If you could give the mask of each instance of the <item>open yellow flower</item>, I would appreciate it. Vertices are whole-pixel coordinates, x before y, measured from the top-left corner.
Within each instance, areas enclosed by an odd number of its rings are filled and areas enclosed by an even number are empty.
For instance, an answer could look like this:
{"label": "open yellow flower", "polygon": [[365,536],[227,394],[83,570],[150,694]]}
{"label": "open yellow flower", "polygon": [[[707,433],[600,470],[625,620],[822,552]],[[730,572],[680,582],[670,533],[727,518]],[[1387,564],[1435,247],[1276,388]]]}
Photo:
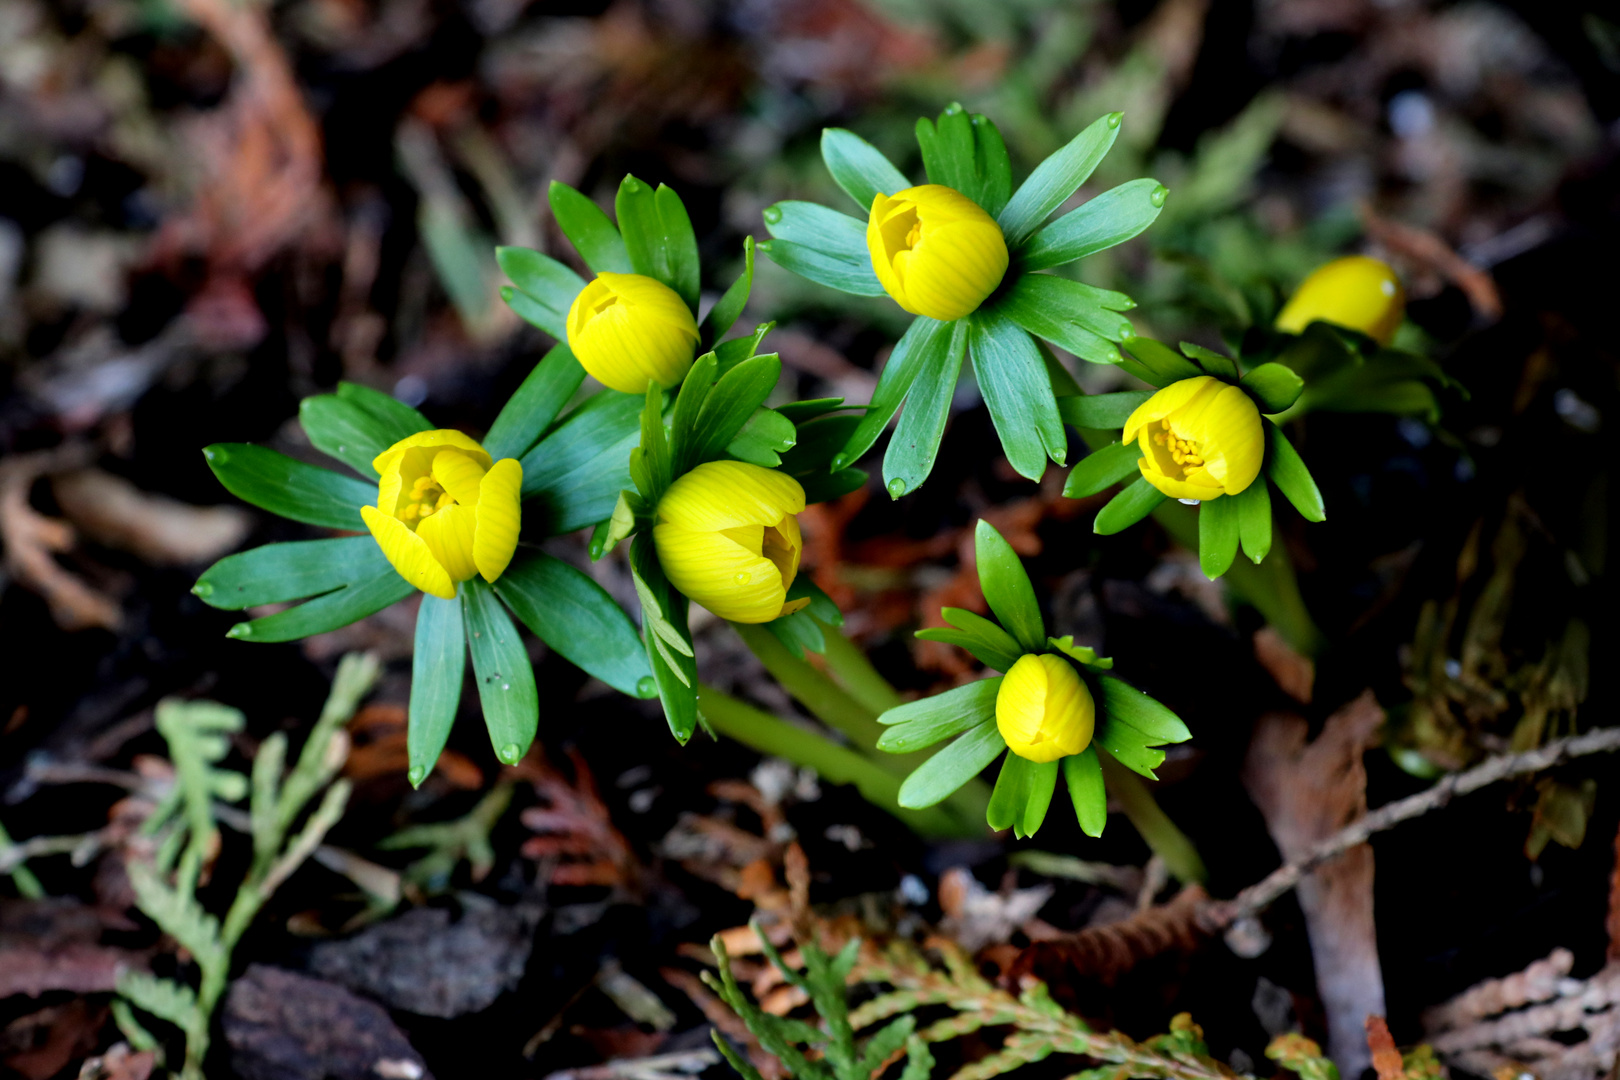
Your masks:
{"label": "open yellow flower", "polygon": [[1387,264],[1367,256],[1348,256],[1330,262],[1314,270],[1298,288],[1276,319],[1275,328],[1291,333],[1300,333],[1314,321],[1323,321],[1363,332],[1385,346],[1392,340],[1403,319],[1405,295],[1399,279]]}
{"label": "open yellow flower", "polygon": [[1123,428],[1122,440],[1138,439],[1142,452],[1138,468],[1150,484],[1169,497],[1202,501],[1243,492],[1257,478],[1264,458],[1265,436],[1257,406],[1243,390],[1211,376],[1200,376],[1175,382],[1158,391],[1131,414]]}
{"label": "open yellow flower", "polygon": [[1001,283],[1010,259],[1001,228],[980,206],[954,189],[934,183],[906,189],[891,197],[878,192],[870,209],[867,242],[875,273],[888,294],[906,311],[943,321],[957,320],[973,312]]}
{"label": "open yellow flower", "polygon": [[653,534],[660,565],[674,588],[720,617],[739,623],[765,623],[809,605],[809,598],[788,602],[785,595],[797,575],[803,542],[795,515],[806,507],[801,484],[781,472],[730,460],[704,463],[677,479],[660,500]]}
{"label": "open yellow flower", "polygon": [[651,380],[668,389],[681,381],[692,363],[699,336],[695,317],[680,296],[661,282],[642,274],[599,273],[576,297],[567,316],[568,345],[585,370],[609,388],[627,393],[643,394]]}
{"label": "open yellow flower", "polygon": [[1033,762],[1045,763],[1082,752],[1090,743],[1095,729],[1095,704],[1090,691],[1069,662],[1055,654],[1025,654],[1006,672],[996,698],[997,729],[1013,753]]}
{"label": "open yellow flower", "polygon": [[494,460],[476,441],[455,430],[438,430],[419,433],[399,441],[374,459],[373,465],[381,475],[377,507],[362,506],[361,515],[389,562],[410,584],[436,597],[453,599],[457,583],[479,575],[492,584],[505,570],[513,557],[519,534],[522,469],[517,459]]}

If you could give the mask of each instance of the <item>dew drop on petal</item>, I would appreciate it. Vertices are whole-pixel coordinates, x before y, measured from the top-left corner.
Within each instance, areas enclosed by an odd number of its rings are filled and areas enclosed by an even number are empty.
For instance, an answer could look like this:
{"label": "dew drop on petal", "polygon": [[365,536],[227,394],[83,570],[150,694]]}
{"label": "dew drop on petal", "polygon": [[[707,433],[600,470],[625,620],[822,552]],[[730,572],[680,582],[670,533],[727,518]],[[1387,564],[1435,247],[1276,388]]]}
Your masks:
{"label": "dew drop on petal", "polygon": [[751,575],[746,572],[740,572],[735,575],[735,582],[739,585],[747,585],[751,579]]}

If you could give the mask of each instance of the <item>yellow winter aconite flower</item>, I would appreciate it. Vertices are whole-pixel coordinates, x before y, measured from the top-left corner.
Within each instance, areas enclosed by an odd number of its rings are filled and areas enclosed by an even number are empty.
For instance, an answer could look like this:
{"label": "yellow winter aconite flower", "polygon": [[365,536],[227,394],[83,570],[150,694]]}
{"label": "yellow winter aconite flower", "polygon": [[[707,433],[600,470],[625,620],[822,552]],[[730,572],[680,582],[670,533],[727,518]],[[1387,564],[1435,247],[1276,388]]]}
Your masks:
{"label": "yellow winter aconite flower", "polygon": [[1323,321],[1360,331],[1386,346],[1392,340],[1403,319],[1405,295],[1399,279],[1387,264],[1367,256],[1348,256],[1325,264],[1311,273],[1286,304],[1274,323],[1277,329],[1298,334],[1315,321]]}
{"label": "yellow winter aconite flower", "polygon": [[658,505],[653,537],[662,571],[677,590],[720,617],[740,623],[765,623],[809,605],[809,598],[787,602],[786,592],[796,577],[803,545],[796,515],[806,507],[801,484],[781,472],[730,460],[703,463],[674,481]]}
{"label": "yellow winter aconite flower", "polygon": [[422,432],[399,441],[374,459],[373,465],[381,475],[377,506],[362,506],[361,516],[395,571],[417,588],[445,600],[455,597],[457,583],[478,575],[492,583],[505,571],[513,556],[519,535],[522,468],[516,459],[495,460],[475,441],[454,429]]}
{"label": "yellow winter aconite flower", "polygon": [[1006,672],[996,698],[997,729],[1013,753],[1039,764],[1080,753],[1090,744],[1095,728],[1095,703],[1088,688],[1068,662],[1055,654],[1025,654]]}
{"label": "yellow winter aconite flower", "polygon": [[1158,391],[1131,414],[1123,428],[1122,441],[1138,440],[1143,454],[1138,463],[1142,475],[1159,491],[1172,498],[1204,501],[1223,495],[1238,495],[1256,480],[1264,458],[1265,437],[1259,412],[1251,398],[1241,389],[1208,375],[1177,381]]}
{"label": "yellow winter aconite flower", "polygon": [[1010,259],[1001,228],[981,207],[957,191],[941,185],[929,184],[906,189],[891,197],[878,192],[872,203],[867,230],[867,242],[875,273],[888,294],[906,311],[943,321],[957,320],[971,313],[1001,283]]}
{"label": "yellow winter aconite flower", "polygon": [[643,394],[651,380],[668,389],[681,381],[692,363],[699,336],[695,317],[680,296],[661,282],[643,275],[603,272],[587,285],[574,300],[567,317],[568,345],[585,370],[608,387],[626,393]]}

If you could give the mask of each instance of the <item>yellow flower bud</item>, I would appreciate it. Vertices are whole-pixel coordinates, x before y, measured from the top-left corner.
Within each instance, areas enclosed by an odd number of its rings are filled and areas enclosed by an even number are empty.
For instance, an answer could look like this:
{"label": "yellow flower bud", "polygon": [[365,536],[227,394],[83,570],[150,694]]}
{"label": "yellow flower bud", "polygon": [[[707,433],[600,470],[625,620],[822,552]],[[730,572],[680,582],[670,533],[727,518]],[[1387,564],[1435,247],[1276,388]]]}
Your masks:
{"label": "yellow flower bud", "polygon": [[1142,475],[1159,491],[1172,498],[1204,501],[1223,495],[1238,495],[1257,479],[1264,457],[1265,434],[1257,407],[1243,390],[1208,375],[1177,381],[1158,391],[1131,414],[1124,427],[1122,440],[1138,439],[1143,454],[1138,463]]}
{"label": "yellow flower bud", "polygon": [[568,346],[587,372],[612,389],[631,394],[643,394],[651,380],[668,389],[681,381],[692,363],[699,336],[696,321],[684,301],[671,288],[648,276],[602,272],[575,298],[567,317]]}
{"label": "yellow flower bud", "polygon": [[973,312],[1001,283],[1010,258],[1001,228],[981,207],[954,189],[929,183],[905,190],[891,197],[878,192],[872,203],[867,230],[867,242],[875,273],[888,294],[906,311],[943,321],[957,320]]}
{"label": "yellow flower bud", "polygon": [[1024,654],[1005,675],[996,697],[997,728],[1012,752],[1032,762],[1045,763],[1082,752],[1091,742],[1095,725],[1095,705],[1091,693],[1070,663],[1055,654]]}
{"label": "yellow flower bud", "polygon": [[676,589],[718,616],[737,623],[764,623],[808,606],[809,598],[788,602],[785,595],[796,576],[803,546],[796,514],[806,507],[801,484],[785,474],[746,463],[726,460],[701,464],[675,481],[658,504],[653,538],[662,570]]}
{"label": "yellow flower bud", "polygon": [[386,557],[400,575],[417,588],[446,600],[455,597],[457,583],[479,575],[492,584],[505,570],[514,555],[519,533],[522,468],[517,460],[509,458],[496,462],[476,441],[453,429],[418,433],[400,441],[374,459],[373,465],[381,475],[377,505],[361,507],[362,517]]}
{"label": "yellow flower bud", "polygon": [[1367,256],[1349,256],[1324,264],[1309,275],[1290,299],[1276,319],[1275,328],[1290,333],[1300,333],[1314,321],[1323,321],[1362,332],[1385,346],[1392,340],[1403,319],[1405,295],[1399,279],[1387,264]]}

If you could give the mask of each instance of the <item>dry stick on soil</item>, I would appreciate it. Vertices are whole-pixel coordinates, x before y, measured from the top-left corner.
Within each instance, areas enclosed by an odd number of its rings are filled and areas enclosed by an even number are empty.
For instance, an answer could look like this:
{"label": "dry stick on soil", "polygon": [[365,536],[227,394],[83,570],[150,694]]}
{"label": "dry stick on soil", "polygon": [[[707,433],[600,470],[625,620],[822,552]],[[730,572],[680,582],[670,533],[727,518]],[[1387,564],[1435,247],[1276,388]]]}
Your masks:
{"label": "dry stick on soil", "polygon": [[1469,793],[1505,778],[1534,773],[1583,756],[1620,750],[1620,727],[1608,727],[1563,739],[1523,753],[1494,758],[1463,772],[1450,774],[1425,791],[1380,807],[1314,847],[1305,855],[1289,862],[1231,900],[1212,903],[1204,908],[1200,921],[1209,932],[1219,932],[1240,919],[1256,915],[1289,890],[1319,865],[1366,841],[1371,835],[1444,806],[1455,796]]}

